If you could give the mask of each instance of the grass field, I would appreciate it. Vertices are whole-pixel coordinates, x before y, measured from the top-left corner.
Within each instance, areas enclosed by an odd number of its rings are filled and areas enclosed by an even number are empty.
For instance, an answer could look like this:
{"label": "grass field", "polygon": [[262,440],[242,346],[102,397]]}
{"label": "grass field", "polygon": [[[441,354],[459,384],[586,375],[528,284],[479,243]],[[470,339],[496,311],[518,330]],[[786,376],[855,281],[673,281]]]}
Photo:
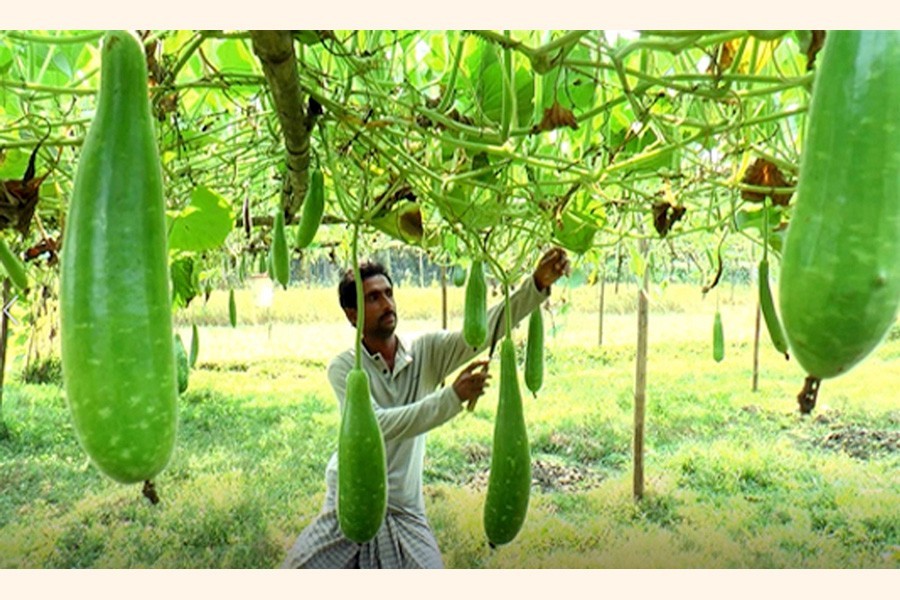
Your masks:
{"label": "grass field", "polygon": [[[631,498],[631,451],[636,320],[634,288],[607,286],[603,346],[598,345],[597,287],[555,290],[548,322],[546,384],[537,398],[525,397],[535,479],[527,523],[515,541],[494,551],[486,545],[481,522],[497,388],[485,395],[476,408],[429,434],[425,473],[427,510],[449,568],[897,568],[900,564],[900,402],[900,327],[872,356],[847,375],[824,383],[813,415],[799,416],[795,398],[805,375],[765,343],[761,346],[759,391],[752,391],[753,290],[726,286],[718,292],[727,342],[724,362],[712,361],[711,344],[715,292],[703,300],[698,287],[674,286],[652,292],[646,444],[646,496],[638,503]],[[9,371],[2,412],[11,436],[0,444],[0,568],[185,568],[269,568],[278,566],[296,535],[318,511],[324,494],[324,466],[335,447],[339,415],[323,369],[333,355],[352,344],[354,333],[339,310],[334,289],[269,290],[259,281],[238,294],[239,327],[227,327],[226,294],[219,292],[176,317],[179,331],[187,342],[192,320],[200,326],[200,359],[181,402],[178,444],[170,465],[156,480],[162,502],[154,507],[141,497],[139,487],[114,484],[90,465],[75,439],[60,386],[24,384]],[[401,333],[411,334],[440,327],[440,289],[397,288]],[[459,327],[462,289],[449,292],[449,324]]]}

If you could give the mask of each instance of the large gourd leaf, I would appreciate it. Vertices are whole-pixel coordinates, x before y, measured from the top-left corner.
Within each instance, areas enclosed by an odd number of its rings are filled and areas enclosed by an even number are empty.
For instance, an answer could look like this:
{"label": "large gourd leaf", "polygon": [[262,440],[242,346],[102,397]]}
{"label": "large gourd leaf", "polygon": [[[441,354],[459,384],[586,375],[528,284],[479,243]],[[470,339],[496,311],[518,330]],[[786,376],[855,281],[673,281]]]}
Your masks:
{"label": "large gourd leaf", "polygon": [[[504,80],[500,56],[494,44],[479,40],[480,49],[469,54],[466,59],[471,83],[476,101],[480,108],[481,115],[488,121],[496,124],[501,122],[504,87]],[[516,100],[516,118],[520,126],[528,123],[532,117],[534,98],[534,83],[531,71],[523,66],[517,65],[515,76]]]}
{"label": "large gourd leaf", "polygon": [[484,230],[495,226],[499,223],[502,216],[502,209],[498,206],[493,194],[481,188],[463,184],[458,184],[453,186],[443,199],[441,211],[445,218],[463,223],[469,230]]}
{"label": "large gourd leaf", "polygon": [[172,223],[169,236],[169,250],[200,251],[211,250],[220,247],[234,226],[234,218],[230,203],[226,199],[201,185],[193,190],[190,203],[176,215]]}
{"label": "large gourd leaf", "polygon": [[601,204],[589,199],[583,194],[579,192],[554,224],[553,236],[562,247],[578,254],[583,254],[591,249],[596,232],[606,222],[606,215]]}
{"label": "large gourd leaf", "polygon": [[[584,72],[580,72],[569,69],[555,67],[542,75],[543,87],[541,100],[543,109],[549,108],[557,101],[577,113],[589,110],[593,106],[595,93],[597,85],[586,76]],[[567,57],[589,62],[593,60],[589,49],[580,45],[572,49]]]}

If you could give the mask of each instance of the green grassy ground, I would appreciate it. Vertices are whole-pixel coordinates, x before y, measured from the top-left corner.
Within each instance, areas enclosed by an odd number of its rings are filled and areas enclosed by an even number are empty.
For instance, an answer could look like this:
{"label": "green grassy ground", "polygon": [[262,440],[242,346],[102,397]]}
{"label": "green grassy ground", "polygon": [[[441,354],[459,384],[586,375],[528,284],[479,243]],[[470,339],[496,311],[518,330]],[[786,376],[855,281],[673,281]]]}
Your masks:
{"label": "green grassy ground", "polygon": [[[719,294],[727,341],[725,361],[716,364],[710,356],[714,295],[702,300],[696,287],[671,287],[652,296],[646,451],[646,492],[641,502],[632,500],[632,427],[635,331],[634,290],[608,287],[603,347],[598,346],[597,288],[559,289],[553,296],[544,390],[525,400],[535,479],[528,519],[515,542],[493,551],[486,545],[481,525],[496,389],[486,395],[475,410],[430,433],[425,475],[427,508],[448,568],[695,568],[897,568],[900,549],[900,408],[899,329],[864,363],[842,378],[824,382],[814,414],[800,417],[795,399],[804,375],[764,343],[758,392],[751,391],[753,316],[752,290],[726,287]],[[178,446],[169,467],[156,479],[162,502],[154,507],[141,497],[139,486],[122,486],[104,478],[89,463],[74,438],[61,388],[55,385],[8,384],[2,411],[11,436],[0,443],[0,568],[74,567],[269,568],[279,564],[296,535],[318,511],[324,491],[323,469],[336,444],[337,408],[323,373],[327,360],[352,342],[352,331],[337,308],[334,289],[275,292],[268,307],[259,287],[239,293],[239,328],[226,327],[225,294],[218,293],[178,317],[179,329],[187,342],[192,320],[201,325],[201,357],[181,402]],[[397,289],[402,332],[415,333],[440,326],[440,290]],[[450,289],[450,327],[459,325],[462,290]]]}

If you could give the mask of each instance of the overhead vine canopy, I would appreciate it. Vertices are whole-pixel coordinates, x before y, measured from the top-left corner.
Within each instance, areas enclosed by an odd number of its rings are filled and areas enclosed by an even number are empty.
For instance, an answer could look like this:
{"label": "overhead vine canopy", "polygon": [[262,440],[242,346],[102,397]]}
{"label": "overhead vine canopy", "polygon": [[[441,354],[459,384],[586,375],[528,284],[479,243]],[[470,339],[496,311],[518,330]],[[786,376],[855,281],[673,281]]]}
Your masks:
{"label": "overhead vine canopy", "polygon": [[[435,254],[500,254],[515,245],[517,258],[551,241],[580,253],[631,237],[674,237],[697,232],[733,232],[762,225],[760,203],[768,197],[777,210],[768,222],[777,229],[796,182],[804,121],[818,52],[826,34],[816,31],[306,31],[142,31],[171,218],[170,243],[174,251],[195,253],[224,248],[234,255],[265,246],[267,227],[276,209],[296,223],[311,169],[324,171],[327,191],[326,219],[332,223],[361,223]],[[26,232],[29,246],[58,237],[83,138],[95,107],[102,32],[84,31],[0,31],[0,177],[6,185],[0,203],[0,226]],[[38,215],[37,234],[28,209]]]}

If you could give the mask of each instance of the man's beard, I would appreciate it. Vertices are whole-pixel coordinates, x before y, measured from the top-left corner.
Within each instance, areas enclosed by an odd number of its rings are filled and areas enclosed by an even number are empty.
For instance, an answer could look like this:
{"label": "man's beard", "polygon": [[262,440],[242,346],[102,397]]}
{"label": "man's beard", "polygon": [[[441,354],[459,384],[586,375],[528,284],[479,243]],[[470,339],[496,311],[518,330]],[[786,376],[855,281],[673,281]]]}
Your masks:
{"label": "man's beard", "polygon": [[[388,312],[380,317],[374,327],[368,332],[370,336],[379,339],[389,339],[394,333],[397,323],[396,313],[392,312]],[[393,320],[388,318],[393,315]]]}

